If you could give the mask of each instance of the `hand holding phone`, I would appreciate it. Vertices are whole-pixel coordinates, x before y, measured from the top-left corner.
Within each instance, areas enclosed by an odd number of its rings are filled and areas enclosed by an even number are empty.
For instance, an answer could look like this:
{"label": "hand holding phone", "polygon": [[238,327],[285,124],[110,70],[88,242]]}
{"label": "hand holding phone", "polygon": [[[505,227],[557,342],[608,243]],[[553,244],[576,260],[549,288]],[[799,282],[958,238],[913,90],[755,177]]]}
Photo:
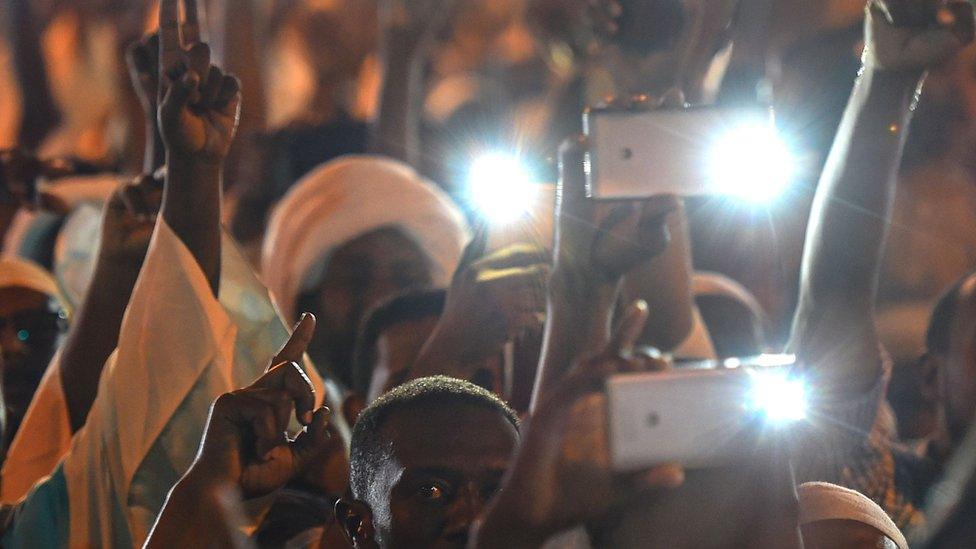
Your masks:
{"label": "hand holding phone", "polygon": [[801,380],[790,377],[790,366],[747,366],[732,369],[672,370],[664,373],[619,375],[609,379],[606,386],[609,430],[610,457],[614,470],[621,472],[639,469],[657,463],[677,462],[688,468],[708,468],[747,459],[757,446],[757,437],[775,432],[766,427],[787,427],[804,417],[806,406],[805,389]]}

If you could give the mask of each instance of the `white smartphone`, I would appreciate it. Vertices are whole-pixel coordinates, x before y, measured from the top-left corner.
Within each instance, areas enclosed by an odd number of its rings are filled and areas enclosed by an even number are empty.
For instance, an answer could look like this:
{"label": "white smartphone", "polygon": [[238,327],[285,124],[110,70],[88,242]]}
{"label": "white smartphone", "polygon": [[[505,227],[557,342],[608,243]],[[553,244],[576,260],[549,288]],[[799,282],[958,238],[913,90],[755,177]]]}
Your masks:
{"label": "white smartphone", "polygon": [[735,141],[737,129],[773,126],[771,110],[761,107],[723,108],[700,106],[680,109],[646,110],[588,109],[583,115],[583,128],[589,144],[586,165],[588,197],[600,199],[632,199],[664,194],[687,196],[723,194],[720,182],[716,182],[715,161],[729,140]]}
{"label": "white smartphone", "polygon": [[[615,471],[628,472],[663,463],[677,462],[690,469],[719,466],[747,458],[756,446],[757,436],[767,417],[756,402],[757,370],[749,368],[702,370],[677,370],[661,373],[622,374],[607,381],[608,431],[611,463]],[[762,368],[764,379],[785,379],[782,368]],[[792,381],[782,381],[781,385],[790,391]],[[778,391],[780,386],[772,386],[772,391]]]}

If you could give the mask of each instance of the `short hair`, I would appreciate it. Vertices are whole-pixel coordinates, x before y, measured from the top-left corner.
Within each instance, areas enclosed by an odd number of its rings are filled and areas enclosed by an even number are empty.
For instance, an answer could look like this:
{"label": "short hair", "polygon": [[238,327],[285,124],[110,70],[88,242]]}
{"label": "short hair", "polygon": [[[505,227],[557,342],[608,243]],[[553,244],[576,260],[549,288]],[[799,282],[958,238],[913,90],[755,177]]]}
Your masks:
{"label": "short hair", "polygon": [[407,292],[383,302],[367,313],[358,333],[353,356],[352,389],[362,395],[368,393],[376,358],[376,342],[385,331],[398,324],[440,315],[443,311],[446,300],[446,289],[428,289]]}
{"label": "short hair", "polygon": [[957,312],[962,288],[966,281],[976,274],[971,272],[957,281],[942,294],[933,310],[925,335],[926,352],[932,354],[947,354],[950,348],[952,325]]}
{"label": "short hair", "polygon": [[354,499],[364,499],[376,471],[389,449],[389,441],[384,441],[381,433],[383,426],[392,415],[427,405],[471,405],[498,412],[518,430],[519,420],[517,413],[496,395],[470,382],[444,376],[432,376],[411,381],[395,388],[381,396],[362,412],[352,430],[350,461],[350,486]]}

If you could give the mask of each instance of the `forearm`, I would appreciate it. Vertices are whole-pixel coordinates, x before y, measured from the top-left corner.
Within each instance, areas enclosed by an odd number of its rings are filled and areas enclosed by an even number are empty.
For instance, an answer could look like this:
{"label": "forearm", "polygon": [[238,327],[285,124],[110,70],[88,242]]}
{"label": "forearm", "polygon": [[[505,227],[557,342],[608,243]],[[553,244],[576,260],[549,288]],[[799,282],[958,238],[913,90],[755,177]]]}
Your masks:
{"label": "forearm", "polygon": [[895,181],[911,116],[911,107],[921,74],[916,72],[888,73],[865,69],[855,86],[817,190],[807,236],[801,278],[801,299],[821,303],[836,297],[855,304],[868,305],[873,302],[881,255],[895,191]]}
{"label": "forearm", "polygon": [[411,40],[399,36],[394,30],[386,38],[382,53],[383,79],[378,116],[372,129],[371,148],[373,152],[401,160],[415,167],[419,167],[420,157],[420,122],[423,99],[423,57]]}
{"label": "forearm", "polygon": [[618,282],[599,281],[576,273],[570,273],[557,267],[550,280],[550,294],[547,306],[547,319],[539,368],[532,400],[532,409],[536,406],[542,396],[553,388],[569,371],[576,362],[598,352],[609,339],[613,308],[616,302]]}
{"label": "forearm", "polygon": [[222,167],[219,163],[185,161],[167,156],[167,175],[161,210],[162,218],[189,250],[201,268],[215,296],[219,291],[221,243],[220,214]]}
{"label": "forearm", "polygon": [[195,547],[240,547],[247,541],[236,536],[223,511],[226,507],[220,487],[217,483],[197,480],[190,473],[176,484],[170,492],[157,520],[143,547],[148,548]]}
{"label": "forearm", "polygon": [[83,426],[96,396],[102,369],[106,361],[116,347],[124,313],[139,274],[140,264],[100,260],[96,267],[89,289],[77,314],[74,325],[64,345],[59,366],[62,386],[72,431],[76,431]]}
{"label": "forearm", "polygon": [[670,244],[662,254],[652,259],[625,276],[622,288],[623,302],[630,303],[640,298],[648,303],[648,308],[651,313],[641,338],[641,343],[653,346],[663,351],[669,351],[679,346],[688,336],[692,328],[694,303],[692,292],[692,282],[693,270],[687,220],[683,206],[669,216],[668,225],[671,238]]}
{"label": "forearm", "polygon": [[883,246],[891,214],[896,178],[920,73],[886,73],[866,69],[857,82],[826,166],[813,204],[801,272],[800,296],[789,349],[797,354],[812,383],[839,399],[856,397],[874,386],[882,372],[878,340],[873,321],[873,309]]}
{"label": "forearm", "polygon": [[60,115],[51,94],[41,46],[41,27],[34,19],[30,0],[12,0],[9,4],[10,9],[8,29],[10,33],[14,64],[23,100],[23,118],[20,125],[19,143],[28,148],[34,148],[40,145],[46,135],[58,124]]}

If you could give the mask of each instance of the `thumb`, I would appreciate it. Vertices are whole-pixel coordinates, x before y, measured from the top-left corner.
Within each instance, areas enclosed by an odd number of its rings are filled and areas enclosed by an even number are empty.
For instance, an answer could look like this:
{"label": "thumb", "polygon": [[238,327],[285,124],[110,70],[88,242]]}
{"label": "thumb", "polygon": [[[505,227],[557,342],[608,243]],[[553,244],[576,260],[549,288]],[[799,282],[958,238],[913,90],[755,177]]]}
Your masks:
{"label": "thumb", "polygon": [[324,406],[315,411],[312,421],[301,434],[297,437],[292,445],[292,450],[296,460],[297,470],[302,471],[314,459],[318,458],[329,446],[332,436],[330,432],[330,426],[331,410]]}
{"label": "thumb", "polygon": [[622,319],[613,334],[607,348],[607,353],[611,356],[625,356],[631,353],[645,327],[648,317],[648,304],[642,300],[637,300],[627,308]]}
{"label": "thumb", "polygon": [[167,120],[174,120],[187,105],[191,96],[197,89],[200,81],[199,75],[191,70],[187,70],[180,78],[171,80],[160,107],[160,114],[162,119]]}

